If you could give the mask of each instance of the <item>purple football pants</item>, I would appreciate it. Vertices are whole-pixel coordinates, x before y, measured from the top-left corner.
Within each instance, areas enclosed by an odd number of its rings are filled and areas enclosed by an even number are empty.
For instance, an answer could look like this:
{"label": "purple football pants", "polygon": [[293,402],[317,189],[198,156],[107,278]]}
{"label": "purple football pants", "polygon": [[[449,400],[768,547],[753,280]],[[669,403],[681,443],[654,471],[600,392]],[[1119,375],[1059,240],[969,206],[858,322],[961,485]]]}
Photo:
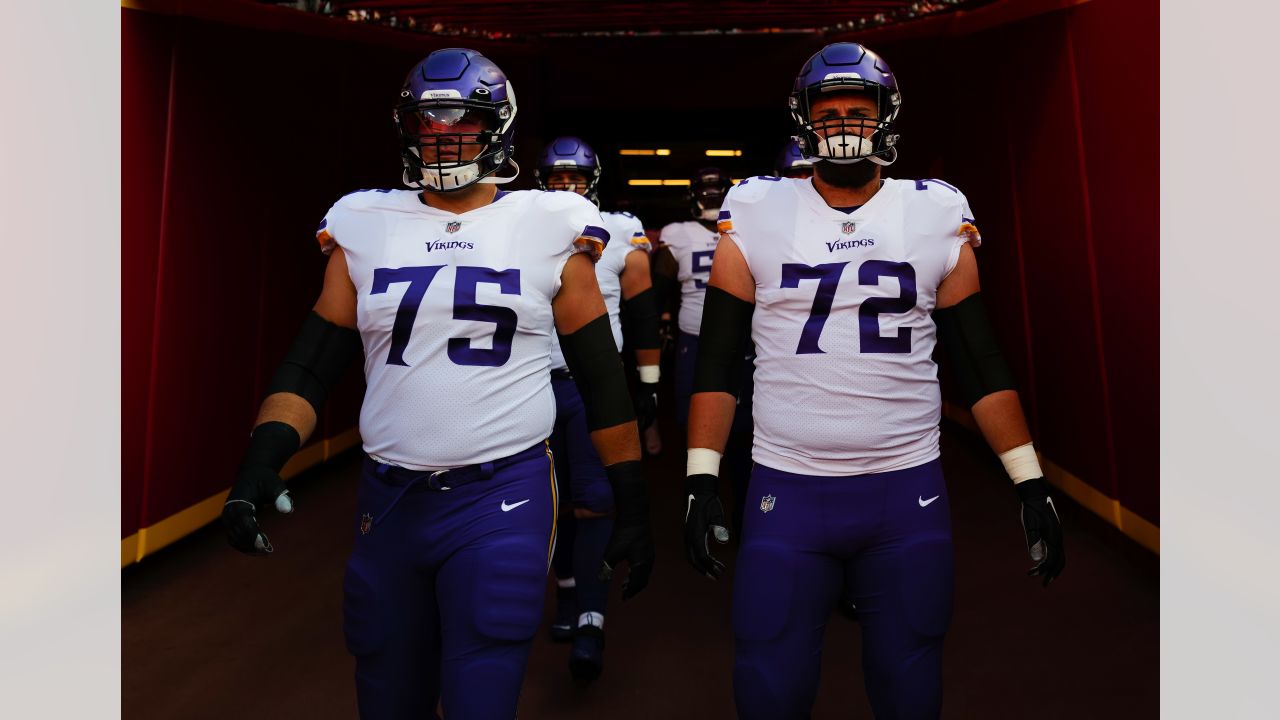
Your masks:
{"label": "purple football pants", "polygon": [[735,637],[734,692],[739,719],[788,720],[809,717],[818,687],[823,634],[828,619],[842,594],[854,602],[861,627],[864,681],[877,720],[935,720],[940,716],[942,690],[942,644],[951,617],[954,571],[948,500],[939,459],[913,468],[861,476],[821,477],[794,474],[755,465],[750,483],[751,500],[746,509],[743,544],[738,555],[733,592],[733,625]]}
{"label": "purple football pants", "polygon": [[356,681],[360,716],[366,720],[389,718],[434,718],[438,700],[449,720],[510,720],[514,718],[531,642],[541,619],[546,574],[555,535],[556,493],[552,464],[545,442],[510,457],[437,475],[391,467],[366,458],[359,487],[354,546],[344,577],[345,632],[348,649],[356,659]]}

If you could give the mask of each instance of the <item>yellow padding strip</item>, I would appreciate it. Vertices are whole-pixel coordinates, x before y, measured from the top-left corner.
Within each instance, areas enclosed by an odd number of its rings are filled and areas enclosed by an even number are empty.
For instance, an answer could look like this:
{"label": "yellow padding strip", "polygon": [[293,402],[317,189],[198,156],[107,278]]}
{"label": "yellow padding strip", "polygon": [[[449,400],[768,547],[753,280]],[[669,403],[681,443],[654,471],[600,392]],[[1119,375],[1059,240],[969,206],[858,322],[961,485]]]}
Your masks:
{"label": "yellow padding strip", "polygon": [[[1037,452],[1046,480],[1077,502],[1117,528],[1144,547],[1159,555],[1159,527],[1126,508],[1116,499],[1112,498]],[[943,403],[943,413],[947,418],[980,435],[979,427],[970,412],[951,403]]]}
{"label": "yellow padding strip", "polygon": [[121,541],[121,555],[122,567],[131,564],[137,560],[137,550],[139,543],[139,533],[135,533]]}
{"label": "yellow padding strip", "polygon": [[[120,541],[122,567],[137,561],[184,537],[218,518],[229,487]],[[327,439],[313,443],[297,452],[282,469],[281,476],[286,480],[358,444],[360,440],[358,429],[354,428]]]}

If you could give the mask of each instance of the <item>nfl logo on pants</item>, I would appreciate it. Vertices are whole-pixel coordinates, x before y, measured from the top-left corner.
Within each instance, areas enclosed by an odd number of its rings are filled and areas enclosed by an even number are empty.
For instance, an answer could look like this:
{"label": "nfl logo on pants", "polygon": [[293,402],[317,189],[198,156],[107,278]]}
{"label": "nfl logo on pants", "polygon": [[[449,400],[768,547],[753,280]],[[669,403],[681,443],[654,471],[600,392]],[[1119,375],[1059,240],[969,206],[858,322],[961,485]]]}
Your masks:
{"label": "nfl logo on pants", "polygon": [[774,508],[776,497],[772,495],[764,495],[760,502],[760,508],[763,513],[767,513]]}

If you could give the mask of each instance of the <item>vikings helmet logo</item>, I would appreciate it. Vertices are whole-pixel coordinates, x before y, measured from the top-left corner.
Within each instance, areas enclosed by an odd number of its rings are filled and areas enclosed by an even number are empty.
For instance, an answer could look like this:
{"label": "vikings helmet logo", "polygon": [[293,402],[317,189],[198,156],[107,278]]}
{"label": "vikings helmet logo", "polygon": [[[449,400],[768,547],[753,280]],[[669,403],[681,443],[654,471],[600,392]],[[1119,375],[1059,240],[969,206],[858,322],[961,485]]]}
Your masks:
{"label": "vikings helmet logo", "polygon": [[764,513],[768,513],[775,507],[776,497],[772,495],[764,495],[760,502],[760,510]]}

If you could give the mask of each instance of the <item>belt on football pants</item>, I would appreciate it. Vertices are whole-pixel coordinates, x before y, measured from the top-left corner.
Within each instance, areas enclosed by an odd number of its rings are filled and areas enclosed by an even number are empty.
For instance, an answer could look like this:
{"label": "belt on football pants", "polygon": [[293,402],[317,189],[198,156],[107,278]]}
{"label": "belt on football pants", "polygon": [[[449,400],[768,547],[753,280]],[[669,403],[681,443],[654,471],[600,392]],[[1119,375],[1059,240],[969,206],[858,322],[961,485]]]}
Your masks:
{"label": "belt on football pants", "polygon": [[552,378],[562,380],[572,380],[573,376],[569,370],[562,368],[560,369],[555,369],[551,370],[551,374]]}
{"label": "belt on football pants", "polygon": [[389,485],[402,485],[401,489],[390,503],[372,522],[375,527],[383,521],[411,488],[418,487],[428,490],[447,491],[474,482],[488,480],[499,470],[511,465],[545,455],[547,451],[547,441],[542,441],[519,453],[492,461],[436,471],[425,471],[408,469],[379,462],[365,455],[365,470]]}

